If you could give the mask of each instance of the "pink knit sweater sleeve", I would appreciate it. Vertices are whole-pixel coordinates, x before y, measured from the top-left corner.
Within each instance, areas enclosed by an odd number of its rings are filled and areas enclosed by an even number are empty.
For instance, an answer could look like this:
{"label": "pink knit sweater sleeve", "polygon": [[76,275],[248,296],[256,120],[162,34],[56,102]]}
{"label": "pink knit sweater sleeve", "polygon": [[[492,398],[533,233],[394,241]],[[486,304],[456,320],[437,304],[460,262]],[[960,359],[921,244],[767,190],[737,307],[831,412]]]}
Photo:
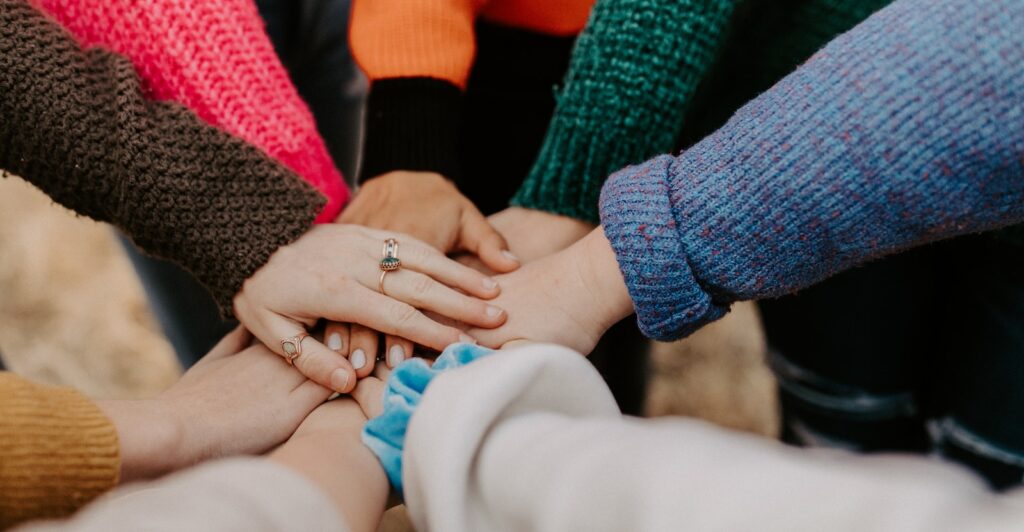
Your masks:
{"label": "pink knit sweater sleeve", "polygon": [[204,120],[229,132],[258,147],[290,168],[322,192],[329,200],[316,222],[332,221],[347,200],[349,192],[316,128],[311,112],[301,99],[276,55],[253,0],[32,0],[34,6],[51,15],[74,35],[83,46],[103,46],[128,57],[137,69],[148,97],[159,100],[171,100],[186,105]]}

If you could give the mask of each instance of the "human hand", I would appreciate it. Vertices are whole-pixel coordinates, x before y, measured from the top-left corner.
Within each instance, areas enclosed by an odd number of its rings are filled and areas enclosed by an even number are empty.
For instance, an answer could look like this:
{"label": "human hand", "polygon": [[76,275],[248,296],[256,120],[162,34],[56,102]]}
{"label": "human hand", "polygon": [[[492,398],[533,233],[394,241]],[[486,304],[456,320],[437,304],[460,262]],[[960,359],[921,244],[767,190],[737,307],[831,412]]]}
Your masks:
{"label": "human hand", "polygon": [[[356,323],[385,333],[397,335],[438,350],[458,341],[475,341],[457,328],[439,323],[425,316],[419,309],[430,310],[453,319],[485,328],[497,326],[504,322],[505,312],[476,298],[491,299],[500,292],[497,283],[489,277],[449,259],[435,249],[404,235],[352,225],[328,224],[316,226],[296,241],[277,250],[266,264],[246,281],[234,300],[235,315],[255,336],[278,354],[284,355],[281,341],[303,333],[321,318],[341,322]],[[301,354],[293,360],[299,371],[314,381],[341,393],[348,393],[356,383],[356,374],[346,355],[329,349],[313,337],[301,340]],[[388,237],[399,240],[402,268],[387,274],[384,284],[386,296],[378,292],[382,244]],[[372,353],[366,353],[368,372],[372,367]]]}
{"label": "human hand", "polygon": [[[365,182],[352,201],[338,217],[338,223],[354,224],[408,234],[445,253],[463,252],[486,265],[489,271],[508,272],[518,267],[519,263],[515,257],[509,255],[505,241],[480,212],[451,182],[439,174],[426,172],[393,171]],[[349,331],[348,325],[336,322],[327,324],[325,337],[336,346],[349,345],[356,361],[368,361],[363,367],[355,369],[359,379],[373,371],[373,362],[380,337],[374,329],[354,324]],[[393,367],[413,354],[413,340],[393,335],[385,335],[385,361],[388,367]]]}
{"label": "human hand", "polygon": [[495,272],[510,272],[519,266],[518,258],[509,254],[506,242],[470,200],[461,194],[455,185],[439,174],[426,172],[393,171],[365,182],[352,201],[338,217],[337,223],[354,224],[407,234],[445,253],[464,252],[478,256],[483,263]]}
{"label": "human hand", "polygon": [[480,341],[481,345],[497,348],[516,340],[525,340],[558,343],[588,355],[606,330],[634,310],[613,250],[602,229],[598,229],[565,250],[527,264],[515,272],[497,277],[503,288],[502,294],[493,301],[508,312],[508,320],[501,326],[492,330],[473,328],[467,331]]}
{"label": "human hand", "polygon": [[385,507],[390,488],[383,469],[376,457],[362,442],[361,434],[367,418],[353,399],[342,397],[317,407],[302,423],[291,438],[270,455],[269,459],[302,474],[319,486],[335,503],[349,528],[355,531],[376,531]]}
{"label": "human hand", "polygon": [[307,379],[262,345],[249,346],[251,336],[240,327],[228,335],[166,391],[152,399],[132,401],[100,401],[100,406],[117,427],[122,459],[122,481],[153,477],[212,458],[238,454],[256,454],[264,452],[288,438],[310,412],[329,397],[331,391]]}

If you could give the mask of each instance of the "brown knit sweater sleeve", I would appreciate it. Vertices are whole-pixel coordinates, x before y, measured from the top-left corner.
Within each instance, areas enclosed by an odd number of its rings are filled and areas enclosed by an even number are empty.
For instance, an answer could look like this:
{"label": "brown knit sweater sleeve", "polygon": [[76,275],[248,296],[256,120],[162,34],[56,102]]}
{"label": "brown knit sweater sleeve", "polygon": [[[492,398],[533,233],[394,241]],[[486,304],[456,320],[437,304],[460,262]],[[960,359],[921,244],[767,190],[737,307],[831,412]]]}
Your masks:
{"label": "brown knit sweater sleeve", "polygon": [[92,401],[72,389],[38,385],[7,372],[0,372],[0,530],[24,520],[68,515],[118,483],[120,461],[116,428]]}
{"label": "brown knit sweater sleeve", "polygon": [[277,248],[297,238],[309,228],[325,201],[313,188],[255,148],[199,120],[185,108],[173,103],[145,101],[130,61],[102,49],[81,50],[70,35],[23,0],[0,0],[0,168],[30,181],[56,201],[84,215],[119,226],[146,252],[177,262],[194,274],[214,295],[225,315],[230,315],[232,299],[245,279],[263,265]]}

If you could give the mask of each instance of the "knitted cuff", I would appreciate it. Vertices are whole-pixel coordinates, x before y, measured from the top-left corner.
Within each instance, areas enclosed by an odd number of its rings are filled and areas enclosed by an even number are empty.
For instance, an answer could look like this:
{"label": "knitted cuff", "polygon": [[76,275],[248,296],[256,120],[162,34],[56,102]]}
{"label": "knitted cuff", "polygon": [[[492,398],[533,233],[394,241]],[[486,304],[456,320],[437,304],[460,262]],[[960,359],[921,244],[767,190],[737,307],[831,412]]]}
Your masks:
{"label": "knitted cuff", "polygon": [[38,385],[9,373],[0,373],[0,391],[4,399],[0,402],[0,530],[19,522],[30,519],[63,517],[70,514],[115,485],[119,478],[120,460],[116,428],[94,403],[78,392],[67,388]]}
{"label": "knitted cuff", "polygon": [[403,497],[402,466],[402,454],[408,425],[430,382],[440,373],[463,366],[495,351],[470,344],[452,344],[440,355],[431,367],[421,359],[409,359],[395,368],[388,380],[383,398],[384,408],[383,413],[366,423],[362,436],[363,443],[371,449],[381,462],[391,484],[399,495]]}
{"label": "knitted cuff", "polygon": [[396,170],[425,171],[436,172],[456,182],[461,173],[459,161],[459,128],[461,120],[462,94],[459,88],[450,82],[438,79],[415,77],[377,80],[373,82],[367,104],[364,154],[360,182]]}
{"label": "knitted cuff", "polygon": [[671,341],[690,334],[702,326],[723,316],[728,310],[728,303],[715,301],[701,285],[691,269],[673,215],[668,177],[674,158],[665,154],[637,166],[628,167],[612,175],[604,186],[601,196],[601,220],[605,233],[615,252],[635,308],[641,331],[647,336],[660,341]]}

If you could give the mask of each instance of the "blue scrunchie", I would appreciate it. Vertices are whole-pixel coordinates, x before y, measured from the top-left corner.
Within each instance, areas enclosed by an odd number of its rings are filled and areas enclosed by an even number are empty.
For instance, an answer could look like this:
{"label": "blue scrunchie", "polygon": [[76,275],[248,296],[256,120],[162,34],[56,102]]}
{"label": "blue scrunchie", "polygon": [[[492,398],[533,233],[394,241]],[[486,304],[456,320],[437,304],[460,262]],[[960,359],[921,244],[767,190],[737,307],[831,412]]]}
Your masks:
{"label": "blue scrunchie", "polygon": [[375,453],[382,465],[391,484],[399,495],[403,497],[402,470],[402,455],[408,424],[429,383],[440,373],[463,366],[494,351],[489,349],[471,344],[461,343],[448,346],[431,367],[424,360],[416,358],[406,360],[394,369],[387,382],[383,399],[384,408],[382,414],[368,421],[362,433],[362,442]]}

